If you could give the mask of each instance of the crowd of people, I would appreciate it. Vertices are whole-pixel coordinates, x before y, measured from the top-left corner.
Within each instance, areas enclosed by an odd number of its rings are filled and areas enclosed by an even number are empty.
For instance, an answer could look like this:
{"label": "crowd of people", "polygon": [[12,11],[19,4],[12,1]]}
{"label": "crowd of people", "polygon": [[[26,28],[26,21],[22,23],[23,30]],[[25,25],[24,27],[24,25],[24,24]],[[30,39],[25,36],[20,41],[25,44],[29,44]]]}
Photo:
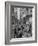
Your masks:
{"label": "crowd of people", "polygon": [[24,20],[20,22],[22,24],[16,25],[16,26],[14,30],[14,37],[17,38],[27,37],[31,37],[32,35],[32,26],[31,19],[33,18],[29,17],[30,18],[26,21],[24,21]]}
{"label": "crowd of people", "polygon": [[[11,32],[13,32],[14,31],[14,38],[25,38],[25,37],[31,37],[32,36],[32,14],[28,14],[28,15],[26,15],[26,10],[24,9],[24,12],[22,8],[22,11],[21,12],[20,20],[18,20],[17,18],[15,18],[15,16],[12,16],[12,25],[14,25],[12,28],[14,27],[14,29]],[[31,12],[33,11],[31,10]],[[13,34],[13,33],[10,33]],[[11,35],[12,36],[12,35]]]}

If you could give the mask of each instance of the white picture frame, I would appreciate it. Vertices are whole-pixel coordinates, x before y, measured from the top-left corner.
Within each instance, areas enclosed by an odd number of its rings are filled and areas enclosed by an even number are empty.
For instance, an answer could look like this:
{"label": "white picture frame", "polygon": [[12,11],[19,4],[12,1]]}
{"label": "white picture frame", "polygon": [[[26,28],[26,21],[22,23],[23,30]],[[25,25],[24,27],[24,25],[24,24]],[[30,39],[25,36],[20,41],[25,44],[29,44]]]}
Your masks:
{"label": "white picture frame", "polygon": [[[28,43],[33,43],[37,42],[37,4],[35,3],[30,3],[18,2],[12,2],[9,1],[5,2],[5,44],[15,44]],[[32,37],[28,38],[29,37],[25,38],[12,38],[12,40],[10,40],[11,38],[10,32],[11,28],[11,6],[16,7],[18,8],[16,9],[24,8],[28,8],[26,7],[30,8],[28,7],[33,8],[32,13]],[[20,13],[18,9],[18,17],[19,15],[18,19],[19,19],[20,16],[19,16]]]}

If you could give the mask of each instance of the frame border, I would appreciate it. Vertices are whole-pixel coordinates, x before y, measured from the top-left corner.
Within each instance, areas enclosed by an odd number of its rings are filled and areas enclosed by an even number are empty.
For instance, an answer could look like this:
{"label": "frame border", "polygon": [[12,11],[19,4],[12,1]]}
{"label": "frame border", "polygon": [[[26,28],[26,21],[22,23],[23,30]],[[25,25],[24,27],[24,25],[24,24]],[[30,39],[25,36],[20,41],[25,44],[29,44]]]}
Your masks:
{"label": "frame border", "polygon": [[[9,44],[7,45],[12,44],[17,44],[30,43],[37,43],[37,3],[33,3],[23,2],[16,2],[6,1],[5,4],[5,44]],[[16,42],[11,42],[13,43],[9,42],[9,5],[12,6],[10,5],[19,6],[23,5],[22,6],[24,5],[25,6],[25,4],[28,5],[34,5],[35,7],[35,40],[33,41],[22,41],[18,42],[20,41]]]}

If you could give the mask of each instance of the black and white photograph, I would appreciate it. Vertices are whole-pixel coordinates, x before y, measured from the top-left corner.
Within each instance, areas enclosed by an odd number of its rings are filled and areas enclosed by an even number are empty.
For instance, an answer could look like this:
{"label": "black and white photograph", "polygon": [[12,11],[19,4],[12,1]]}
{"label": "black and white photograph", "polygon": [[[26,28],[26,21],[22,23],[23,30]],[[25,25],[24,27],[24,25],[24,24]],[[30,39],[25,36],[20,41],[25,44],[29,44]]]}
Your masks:
{"label": "black and white photograph", "polygon": [[[12,43],[19,43],[19,42],[22,43],[35,42],[37,41],[37,37],[36,33],[37,31],[35,30],[37,30],[36,27],[37,27],[36,24],[35,19],[37,22],[36,16],[37,16],[36,12],[37,14],[36,10],[37,12],[37,4],[32,3],[34,4],[31,3],[27,3],[15,2],[16,3],[12,2],[7,2],[5,3],[5,7],[6,15],[5,13],[6,17],[6,26],[5,24],[6,28],[5,35],[5,40],[6,44],[9,43],[9,44]],[[22,42],[20,42],[20,41],[21,41]]]}
{"label": "black and white photograph", "polygon": [[28,37],[26,38],[31,37],[32,37],[32,8],[28,7],[23,8],[15,7],[11,6],[11,32],[10,30],[11,35],[11,39],[14,38],[23,38]]}

